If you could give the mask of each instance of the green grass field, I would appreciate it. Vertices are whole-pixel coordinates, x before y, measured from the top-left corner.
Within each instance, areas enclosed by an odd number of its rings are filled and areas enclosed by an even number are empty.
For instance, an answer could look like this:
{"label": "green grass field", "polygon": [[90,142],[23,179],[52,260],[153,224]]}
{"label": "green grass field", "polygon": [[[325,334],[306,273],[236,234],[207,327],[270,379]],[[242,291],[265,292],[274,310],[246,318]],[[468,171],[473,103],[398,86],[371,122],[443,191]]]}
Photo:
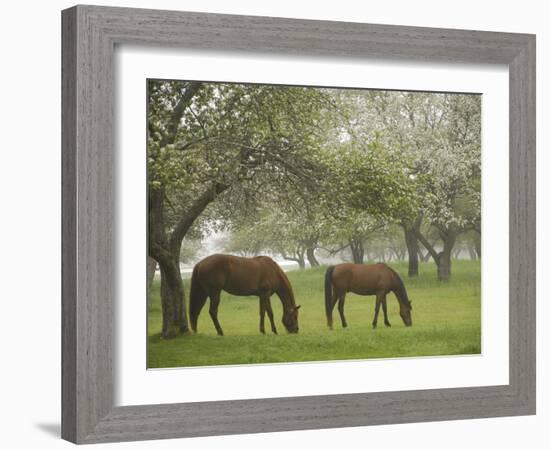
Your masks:
{"label": "green grass field", "polygon": [[[345,312],[349,328],[342,329],[337,309],[334,313],[335,325],[333,332],[327,329],[324,306],[324,267],[287,272],[295,293],[296,303],[301,305],[299,320],[300,332],[296,335],[287,334],[281,322],[281,304],[276,296],[271,297],[279,336],[271,334],[268,319],[266,315],[266,336],[259,333],[259,302],[257,297],[235,297],[223,292],[218,315],[225,336],[217,336],[209,315],[207,302],[199,318],[197,334],[181,335],[174,339],[165,340],[160,337],[161,317],[158,280],[154,282],[152,293],[152,306],[148,316],[148,368],[309,361],[470,354],[481,353],[481,282],[479,261],[453,261],[453,276],[449,283],[437,282],[434,263],[421,264],[419,278],[408,279],[406,263],[389,264],[402,275],[413,306],[413,326],[406,329],[399,315],[398,302],[392,293],[388,295],[388,313],[392,328],[386,328],[383,323],[383,315],[381,310],[377,329],[372,329],[375,297],[347,294]],[[186,294],[190,283],[185,280]]]}

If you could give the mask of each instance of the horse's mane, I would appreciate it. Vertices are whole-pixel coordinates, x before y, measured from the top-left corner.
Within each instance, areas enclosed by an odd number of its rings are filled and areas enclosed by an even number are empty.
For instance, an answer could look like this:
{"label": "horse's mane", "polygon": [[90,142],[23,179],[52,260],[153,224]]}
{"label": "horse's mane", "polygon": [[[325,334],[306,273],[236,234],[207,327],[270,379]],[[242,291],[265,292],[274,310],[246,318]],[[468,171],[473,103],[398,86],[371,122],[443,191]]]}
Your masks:
{"label": "horse's mane", "polygon": [[410,301],[403,281],[399,274],[392,268],[386,264],[384,263],[380,263],[382,264],[390,270],[395,276],[397,280],[398,288],[400,296],[403,298],[405,304],[412,310],[412,306]]}
{"label": "horse's mane", "polygon": [[286,274],[278,264],[272,259],[268,257],[267,257],[270,261],[276,268],[278,271],[281,280],[289,295],[289,299],[291,303],[291,305],[295,306],[295,300],[293,290],[289,280]]}

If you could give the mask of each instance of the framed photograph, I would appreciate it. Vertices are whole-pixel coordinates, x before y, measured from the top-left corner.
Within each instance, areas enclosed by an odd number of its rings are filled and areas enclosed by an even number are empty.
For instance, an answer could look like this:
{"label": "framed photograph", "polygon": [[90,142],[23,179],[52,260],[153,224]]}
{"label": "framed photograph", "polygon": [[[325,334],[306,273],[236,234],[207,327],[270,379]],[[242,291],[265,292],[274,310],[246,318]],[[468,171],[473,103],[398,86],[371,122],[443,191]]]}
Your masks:
{"label": "framed photograph", "polygon": [[62,437],[77,444],[535,414],[535,39],[534,35],[87,6],[76,6],[62,12],[63,158]]}

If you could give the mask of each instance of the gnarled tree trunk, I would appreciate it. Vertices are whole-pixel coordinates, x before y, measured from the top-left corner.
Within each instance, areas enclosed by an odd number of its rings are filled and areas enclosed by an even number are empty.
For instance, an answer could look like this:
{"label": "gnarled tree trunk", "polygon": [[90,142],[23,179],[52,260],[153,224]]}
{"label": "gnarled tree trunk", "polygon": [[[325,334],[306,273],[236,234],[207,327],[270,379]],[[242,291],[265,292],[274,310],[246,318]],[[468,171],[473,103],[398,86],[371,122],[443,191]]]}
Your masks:
{"label": "gnarled tree trunk", "polygon": [[361,240],[357,239],[350,239],[349,244],[350,249],[352,254],[353,262],[356,264],[363,264],[364,260],[364,256],[365,252],[364,248],[363,243]]}
{"label": "gnarled tree trunk", "polygon": [[163,313],[162,338],[172,338],[176,336],[178,331],[185,332],[189,330],[184,290],[179,265],[179,257],[181,249],[182,240],[200,214],[219,194],[229,188],[225,185],[217,183],[205,187],[203,191],[178,220],[168,236],[164,223],[164,191],[160,189],[149,189],[149,255],[158,262],[161,274],[161,302]]}
{"label": "gnarled tree trunk", "polygon": [[423,218],[420,216],[412,222],[408,223],[404,222],[401,225],[404,231],[405,242],[407,247],[408,257],[408,277],[417,277],[419,273],[419,249],[417,233],[420,231],[420,226]]}
{"label": "gnarled tree trunk", "polygon": [[407,248],[408,254],[408,277],[417,277],[419,273],[419,252],[418,239],[414,230],[410,228],[404,227],[405,240]]}
{"label": "gnarled tree trunk", "polygon": [[162,323],[162,335],[165,339],[174,337],[180,332],[185,332],[188,330],[185,297],[179,265],[179,261],[172,259],[159,264],[161,275],[161,296],[163,320]]}
{"label": "gnarled tree trunk", "polygon": [[[170,232],[167,229],[164,216],[165,192],[164,184],[157,188],[149,184],[148,195],[148,223],[149,227],[148,244],[148,253],[159,265],[161,276],[161,304],[163,313],[162,334],[163,338],[174,338],[178,333],[187,331],[188,327],[185,298],[179,265],[179,258],[182,240],[186,233],[200,213],[204,210],[209,202],[204,193],[175,224],[175,228]],[[202,82],[191,82],[176,104],[165,129],[156,131],[161,134],[158,148],[163,148],[170,144],[174,144],[180,122],[185,110],[195,95],[201,90]],[[149,122],[149,131],[152,135],[156,133],[152,122]]]}
{"label": "gnarled tree trunk", "polygon": [[306,256],[309,263],[311,267],[316,267],[320,265],[315,255],[315,250],[313,247],[310,247],[306,248]]}
{"label": "gnarled tree trunk", "polygon": [[440,235],[443,242],[443,250],[440,252],[436,252],[435,248],[430,244],[420,231],[417,232],[417,236],[420,241],[428,251],[434,260],[437,266],[437,270],[438,280],[446,282],[450,280],[451,274],[451,257],[453,248],[456,242],[456,239],[458,235],[458,231],[453,227],[442,230],[439,230]]}
{"label": "gnarled tree trunk", "polygon": [[305,251],[300,247],[296,249],[292,255],[288,255],[285,251],[281,252],[281,255],[285,260],[290,261],[296,262],[299,266],[300,270],[305,268],[305,259],[304,255]]}
{"label": "gnarled tree trunk", "polygon": [[451,276],[451,252],[447,251],[439,252],[439,257],[437,263],[437,273],[439,281],[449,281]]}
{"label": "gnarled tree trunk", "polygon": [[162,312],[162,337],[166,339],[175,337],[180,331],[184,332],[188,330],[186,308],[181,275],[179,268],[179,250],[181,246],[181,240],[179,246],[172,246],[169,238],[164,227],[164,217],[163,213],[164,193],[163,189],[149,190],[149,254],[159,265],[161,276],[161,288],[160,292]]}

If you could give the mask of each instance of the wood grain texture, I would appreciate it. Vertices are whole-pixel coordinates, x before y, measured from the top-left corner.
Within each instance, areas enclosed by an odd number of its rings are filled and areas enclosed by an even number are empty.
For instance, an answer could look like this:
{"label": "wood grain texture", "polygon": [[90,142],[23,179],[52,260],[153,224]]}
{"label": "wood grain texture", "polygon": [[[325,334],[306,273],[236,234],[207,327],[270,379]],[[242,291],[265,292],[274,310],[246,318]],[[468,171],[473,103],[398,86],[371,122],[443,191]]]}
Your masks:
{"label": "wood grain texture", "polygon": [[[62,102],[63,279],[62,284],[63,346],[62,437],[74,442],[86,443],[290,430],[530,414],[535,412],[535,41],[533,35],[381,25],[86,6],[78,6],[63,11]],[[418,61],[507,64],[510,75],[510,384],[503,386],[232,401],[113,407],[113,358],[114,264],[113,258],[114,202],[113,162],[116,150],[113,145],[113,55],[115,43],[142,44],[198,49],[293,55],[303,58],[315,57],[404,59]]]}
{"label": "wood grain texture", "polygon": [[76,437],[76,365],[77,354],[76,347],[76,301],[77,297],[76,284],[76,269],[77,265],[76,250],[76,142],[76,63],[77,59],[76,46],[76,10],[72,9],[62,15],[62,34],[64,38],[62,44],[62,184],[62,406],[62,435],[67,439],[74,441]]}
{"label": "wood grain texture", "polygon": [[510,278],[509,282],[510,300],[510,384],[516,388],[520,398],[535,409],[536,377],[536,347],[535,343],[536,333],[536,181],[536,118],[535,41],[533,38],[519,53],[509,65],[510,79],[510,152],[509,156],[510,176],[509,199],[510,218],[509,222],[510,242]]}

